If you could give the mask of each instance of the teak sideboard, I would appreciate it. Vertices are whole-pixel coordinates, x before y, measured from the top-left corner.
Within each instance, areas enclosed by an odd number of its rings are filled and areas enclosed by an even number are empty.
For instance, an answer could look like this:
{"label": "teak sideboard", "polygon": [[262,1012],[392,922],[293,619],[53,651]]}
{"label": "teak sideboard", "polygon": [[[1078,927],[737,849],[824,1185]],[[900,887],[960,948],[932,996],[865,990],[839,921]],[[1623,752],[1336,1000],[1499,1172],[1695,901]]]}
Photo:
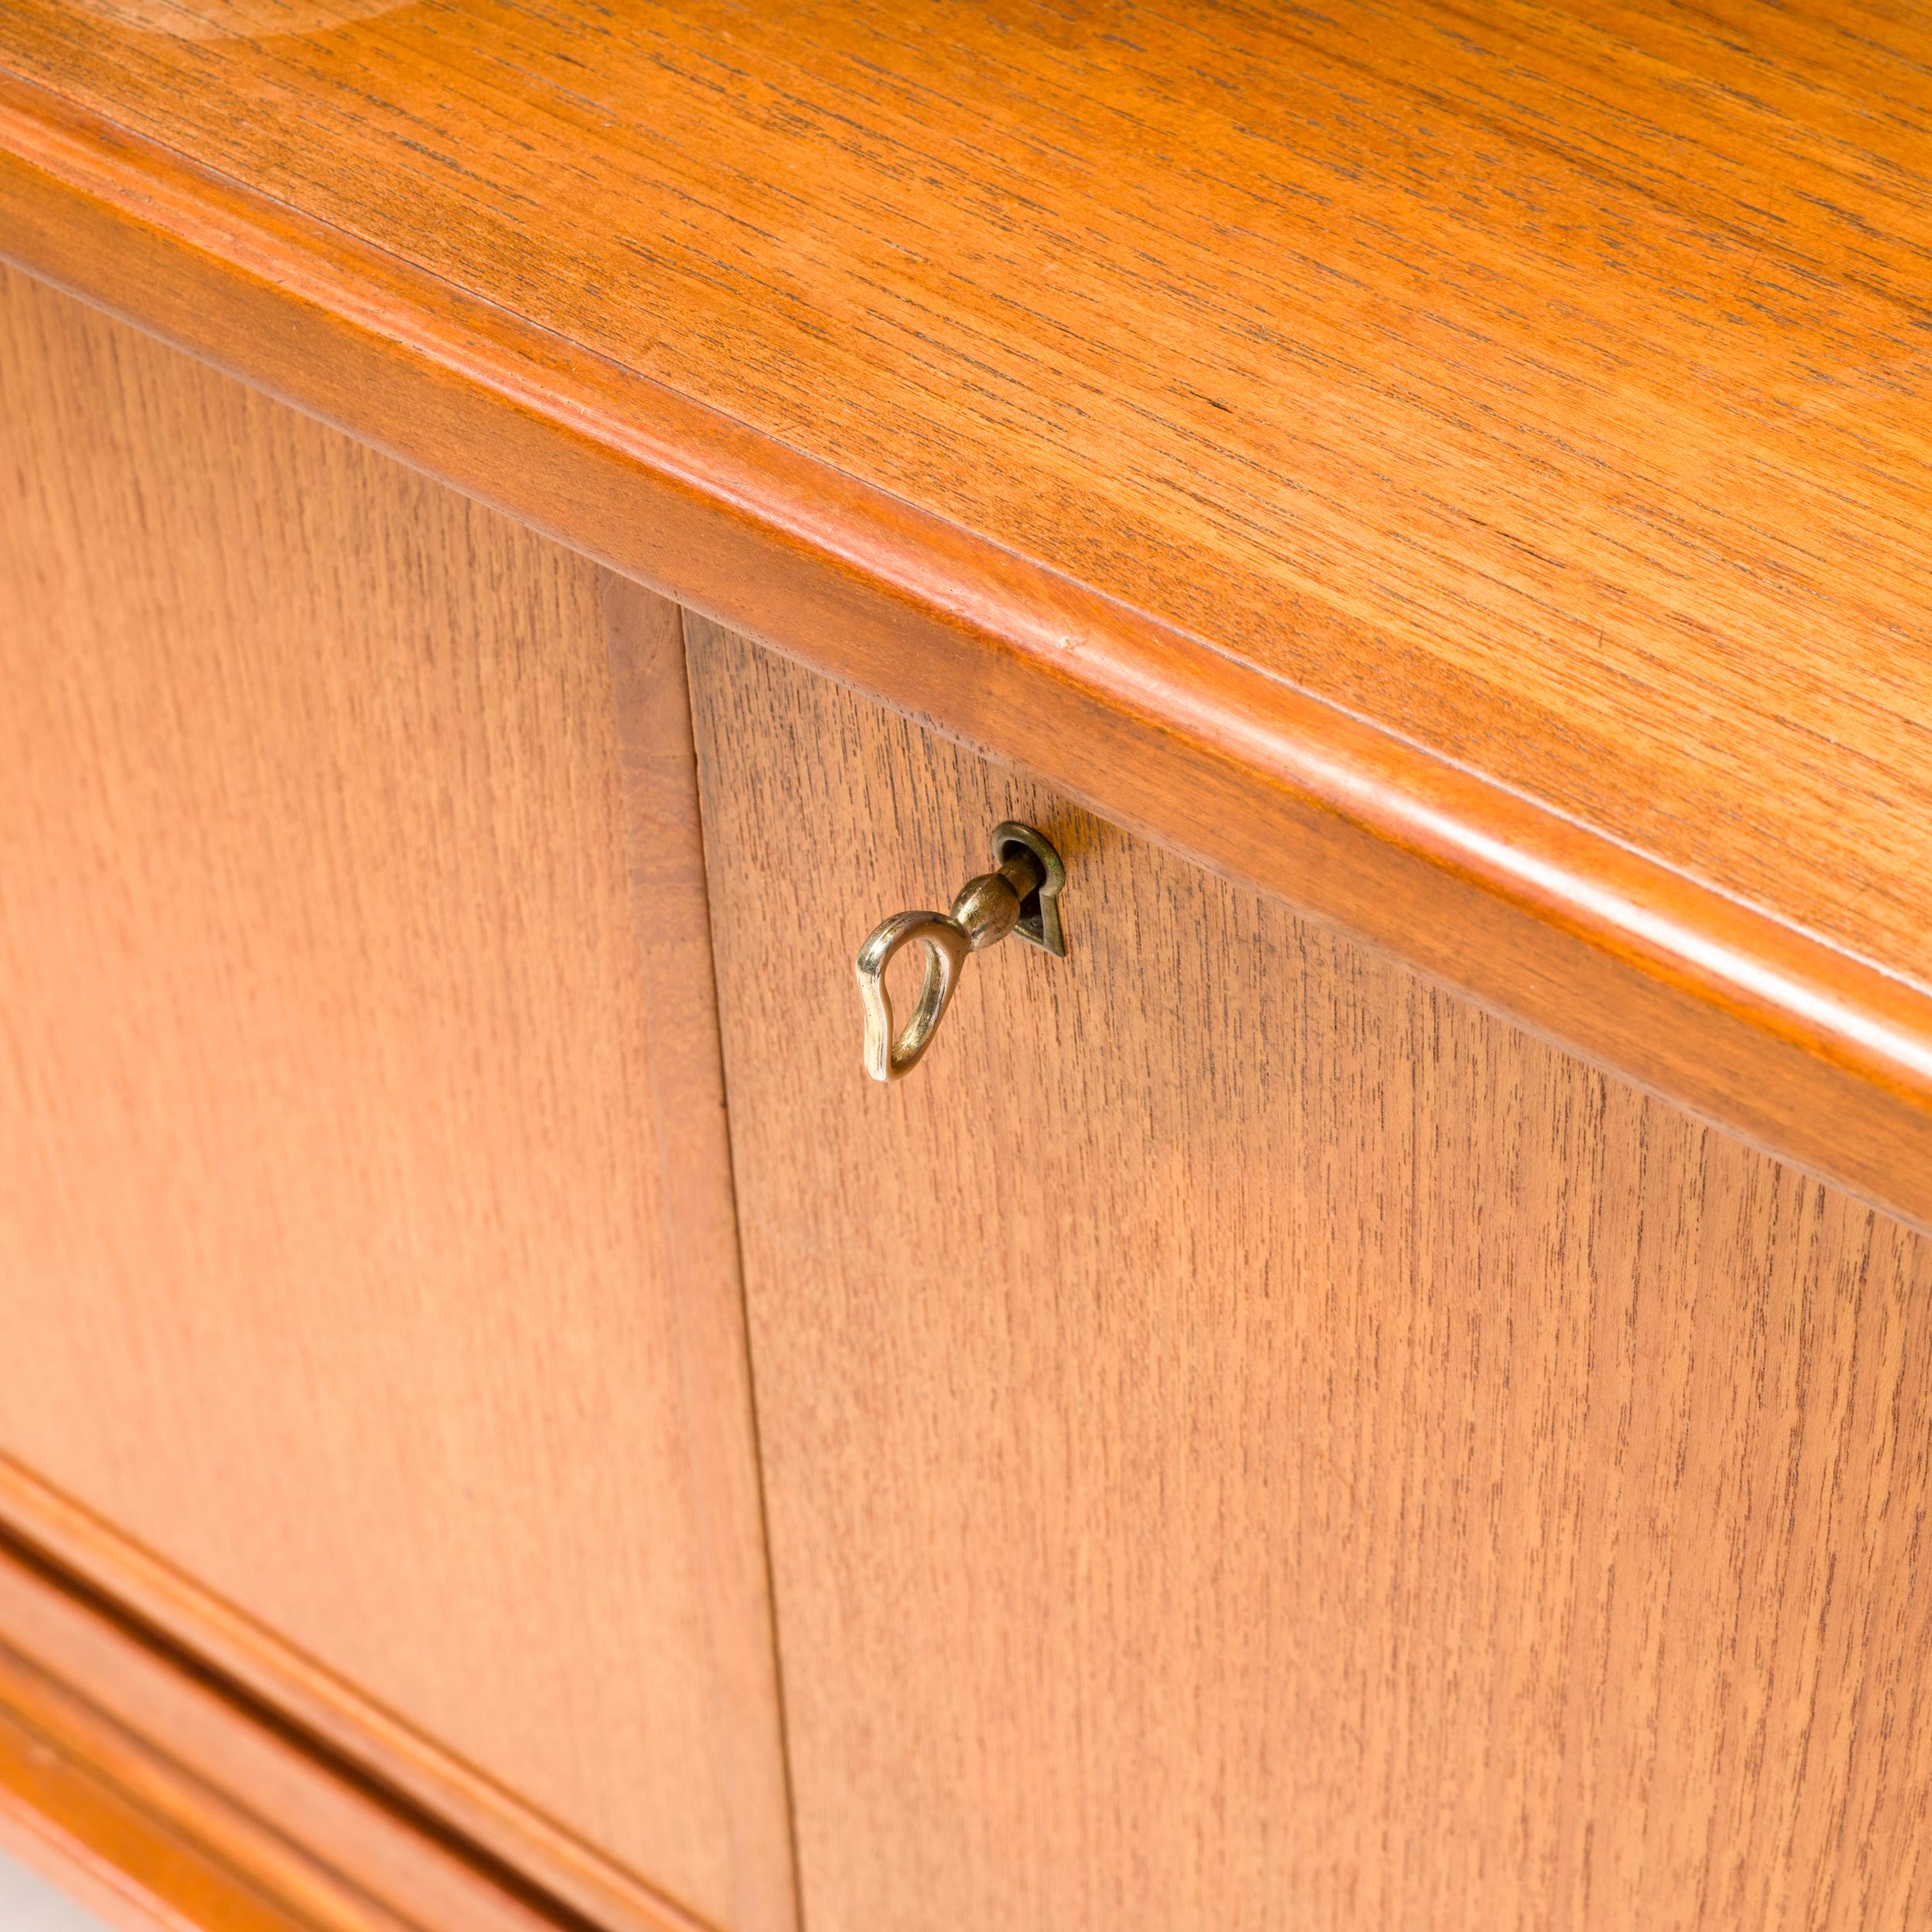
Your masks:
{"label": "teak sideboard", "polygon": [[1932,1914],[1932,15],[1872,0],[1345,0],[1338,6],[481,0],[11,0],[0,16],[0,1838],[119,1926],[272,1932],[1109,1932],[1909,1928]]}

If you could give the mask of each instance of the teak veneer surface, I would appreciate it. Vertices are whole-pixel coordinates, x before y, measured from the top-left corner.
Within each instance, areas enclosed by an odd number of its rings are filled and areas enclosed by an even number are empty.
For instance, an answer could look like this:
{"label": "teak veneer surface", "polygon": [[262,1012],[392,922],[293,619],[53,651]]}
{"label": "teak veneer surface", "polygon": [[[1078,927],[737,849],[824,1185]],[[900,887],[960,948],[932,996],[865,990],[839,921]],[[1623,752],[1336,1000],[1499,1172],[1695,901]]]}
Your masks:
{"label": "teak veneer surface", "polygon": [[[1932,1918],[1932,1596],[1923,1583],[1932,1464],[1932,1243],[1260,898],[1213,877],[713,627],[692,624],[693,686],[805,1919],[818,1932],[1484,1932],[1597,1926],[1633,1932],[1906,1932]],[[1041,825],[1068,858],[1065,961],[1009,942],[976,957],[917,1073],[889,1090],[862,1081],[849,947],[884,910],[943,903],[1009,814]]]}
{"label": "teak veneer surface", "polygon": [[[1932,543],[1928,529],[1932,22],[1912,9],[1724,2],[1695,12],[1638,0],[1273,8],[647,5],[19,0],[0,16],[0,64],[104,124],[64,129],[14,101],[0,245],[712,610],[1386,945],[1503,1009],[1932,1225]],[[264,199],[253,208],[206,199],[117,129]],[[387,361],[353,381],[342,329],[382,338]],[[627,465],[673,480],[630,504]],[[453,384],[484,413],[450,426]]]}
{"label": "teak veneer surface", "polygon": [[1932,979],[1932,18],[1913,8],[1731,1],[1697,12],[1639,0],[1270,7],[507,3],[280,5],[277,0],[13,0],[0,26],[8,65],[567,336],[1485,770],[1913,977]]}
{"label": "teak veneer surface", "polygon": [[12,270],[0,270],[0,1447],[310,1658],[308,1697],[342,1706],[333,1741],[611,1926],[773,1932],[791,1923],[790,1863],[680,633],[672,606],[340,435]]}

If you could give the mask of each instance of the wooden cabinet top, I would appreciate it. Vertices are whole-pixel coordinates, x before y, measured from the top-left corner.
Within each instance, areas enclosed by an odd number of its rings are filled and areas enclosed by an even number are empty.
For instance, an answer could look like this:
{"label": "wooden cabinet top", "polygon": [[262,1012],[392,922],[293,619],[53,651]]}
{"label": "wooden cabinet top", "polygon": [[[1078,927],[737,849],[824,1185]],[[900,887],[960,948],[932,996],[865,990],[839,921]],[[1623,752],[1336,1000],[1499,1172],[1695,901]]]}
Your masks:
{"label": "wooden cabinet top", "polygon": [[1282,7],[427,3],[386,9],[345,0],[12,0],[0,21],[0,250],[680,596],[1400,953],[1428,973],[1923,1223],[1932,1199],[1932,19],[1908,6],[1603,0]]}

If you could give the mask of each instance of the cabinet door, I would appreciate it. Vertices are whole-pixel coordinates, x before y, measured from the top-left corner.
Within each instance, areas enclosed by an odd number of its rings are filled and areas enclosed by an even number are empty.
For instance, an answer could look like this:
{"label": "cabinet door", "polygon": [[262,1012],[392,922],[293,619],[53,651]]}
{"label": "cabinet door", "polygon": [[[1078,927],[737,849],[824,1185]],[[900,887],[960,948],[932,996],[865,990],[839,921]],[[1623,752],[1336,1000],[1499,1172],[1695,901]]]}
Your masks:
{"label": "cabinet door", "polygon": [[[725,634],[695,631],[692,673],[804,1914],[817,1932],[1168,1932],[1168,1928],[1902,1927],[1932,1914],[1932,1749],[1923,1524],[1932,1492],[1932,1253],[1922,1239],[1308,924]],[[1007,943],[975,959],[924,1063],[891,1088],[862,1079],[852,951],[885,913],[946,903],[1007,816],[1039,823],[1066,858],[1065,961]]]}
{"label": "cabinet door", "polygon": [[682,649],[676,611],[500,518],[22,277],[0,272],[0,1502],[31,1536],[71,1502],[111,1526],[93,1541],[111,1590],[155,1552],[180,1578],[178,1633],[272,1694],[301,1692],[303,1719],[610,1924],[685,1923],[667,1900],[731,1932],[775,1932],[791,1920],[789,1862]]}

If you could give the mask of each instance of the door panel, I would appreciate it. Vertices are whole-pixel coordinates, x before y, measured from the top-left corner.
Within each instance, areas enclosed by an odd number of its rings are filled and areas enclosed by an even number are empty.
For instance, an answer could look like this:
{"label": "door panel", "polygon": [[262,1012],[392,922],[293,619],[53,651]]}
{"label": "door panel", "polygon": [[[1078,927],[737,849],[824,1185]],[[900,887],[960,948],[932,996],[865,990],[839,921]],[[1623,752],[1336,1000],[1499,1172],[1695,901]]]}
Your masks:
{"label": "door panel", "polygon": [[11,272],[0,289],[0,1449],[255,1618],[459,1760],[451,1779],[534,1811],[721,1927],[777,1928],[790,1920],[788,1854],[677,614],[499,517]]}
{"label": "door panel", "polygon": [[[1902,1927],[1932,1913],[1927,1594],[1920,1580],[1932,1430],[1932,1249],[1921,1239],[1248,893],[1206,875],[725,632],[688,624],[804,1913],[816,1932],[1225,1927]],[[1039,822],[1067,859],[1066,961],[1008,944],[976,958],[924,1063],[891,1089],[862,1080],[852,954],[885,913],[946,903],[1008,815]]]}

